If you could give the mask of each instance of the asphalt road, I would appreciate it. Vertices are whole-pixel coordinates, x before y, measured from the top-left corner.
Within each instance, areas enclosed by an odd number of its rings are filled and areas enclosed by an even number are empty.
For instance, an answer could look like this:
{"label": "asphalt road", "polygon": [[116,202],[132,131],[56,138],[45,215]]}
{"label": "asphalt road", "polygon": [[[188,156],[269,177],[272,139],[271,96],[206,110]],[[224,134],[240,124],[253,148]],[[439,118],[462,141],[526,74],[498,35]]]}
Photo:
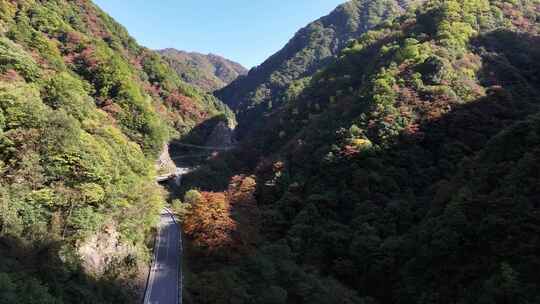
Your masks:
{"label": "asphalt road", "polygon": [[181,237],[179,228],[172,216],[168,211],[162,211],[159,228],[154,250],[154,261],[150,271],[147,287],[144,300],[144,304],[181,304],[181,284],[182,277],[180,273],[181,269]]}

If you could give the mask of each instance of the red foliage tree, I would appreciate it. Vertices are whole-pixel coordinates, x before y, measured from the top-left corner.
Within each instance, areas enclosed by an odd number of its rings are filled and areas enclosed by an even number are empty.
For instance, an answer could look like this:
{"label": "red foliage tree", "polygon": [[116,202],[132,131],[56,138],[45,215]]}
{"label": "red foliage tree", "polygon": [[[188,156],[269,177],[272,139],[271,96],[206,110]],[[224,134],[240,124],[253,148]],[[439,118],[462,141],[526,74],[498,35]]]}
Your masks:
{"label": "red foliage tree", "polygon": [[192,205],[192,211],[190,215],[186,217],[183,224],[186,235],[199,247],[206,249],[204,253],[209,254],[218,249],[222,249],[233,245],[232,232],[236,229],[236,224],[230,215],[230,205],[224,193],[203,192],[197,202]]}

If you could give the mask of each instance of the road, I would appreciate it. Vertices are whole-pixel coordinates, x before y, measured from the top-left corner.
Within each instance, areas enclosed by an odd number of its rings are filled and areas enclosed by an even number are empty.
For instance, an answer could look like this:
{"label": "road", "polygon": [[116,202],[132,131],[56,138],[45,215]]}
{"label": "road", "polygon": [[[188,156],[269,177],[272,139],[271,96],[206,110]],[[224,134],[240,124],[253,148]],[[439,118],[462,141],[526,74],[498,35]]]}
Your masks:
{"label": "road", "polygon": [[172,215],[168,210],[164,210],[161,215],[159,226],[159,231],[156,239],[154,251],[154,261],[150,271],[144,300],[144,304],[181,304],[182,283],[181,268],[182,242],[180,230]]}

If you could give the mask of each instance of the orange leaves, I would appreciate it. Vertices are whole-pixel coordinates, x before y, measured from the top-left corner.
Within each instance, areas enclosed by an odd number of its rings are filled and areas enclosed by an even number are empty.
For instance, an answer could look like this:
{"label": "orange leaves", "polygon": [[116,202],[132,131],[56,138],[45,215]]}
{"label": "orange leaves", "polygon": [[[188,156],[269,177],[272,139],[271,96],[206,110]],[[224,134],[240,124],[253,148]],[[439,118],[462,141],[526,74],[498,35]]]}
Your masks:
{"label": "orange leaves", "polygon": [[179,113],[182,115],[187,115],[193,118],[193,120],[197,122],[201,122],[208,117],[208,113],[202,110],[200,105],[192,98],[183,94],[179,91],[175,91],[166,96],[165,102],[168,108],[173,110],[175,113]]}
{"label": "orange leaves", "polygon": [[63,43],[62,47],[65,49],[70,50],[74,50],[81,45],[84,44],[86,39],[82,33],[74,31],[67,31],[62,39],[64,43]]}
{"label": "orange leaves", "polygon": [[256,183],[254,176],[247,176],[240,175],[232,177],[227,194],[231,204],[232,217],[236,220],[238,229],[235,233],[236,235],[236,250],[242,252],[246,252],[255,249],[258,238],[260,217],[259,211],[255,197]]}
{"label": "orange leaves", "polygon": [[[246,245],[252,243],[256,232],[256,226],[251,221],[257,216],[256,200],[255,202],[254,194],[256,183],[253,177],[236,176],[231,179],[231,183],[227,192],[201,192],[196,202],[192,204],[191,212],[185,219],[183,224],[185,233],[207,256],[218,250],[227,250],[228,254],[240,250]],[[239,228],[240,223],[243,226]]]}
{"label": "orange leaves", "polygon": [[192,110],[195,106],[195,105],[192,99],[176,91],[172,93],[167,97],[166,102],[172,106],[177,109],[188,110]]}
{"label": "orange leaves", "polygon": [[229,200],[232,206],[236,207],[245,206],[249,208],[256,206],[256,202],[254,194],[256,187],[256,182],[254,177],[247,177],[240,175],[232,177],[227,194]]}
{"label": "orange leaves", "polygon": [[124,111],[122,109],[118,104],[113,103],[112,100],[108,99],[109,100],[104,101],[102,105],[101,104],[101,109],[105,111],[109,116],[112,122],[116,124],[116,119],[114,118]]}
{"label": "orange leaves", "polygon": [[421,128],[420,124],[416,123],[412,123],[407,126],[403,131],[403,133],[406,139],[414,142],[423,140],[425,136],[425,134],[421,129]]}
{"label": "orange leaves", "polygon": [[233,242],[232,237],[232,233],[237,226],[230,216],[229,203],[224,193],[202,192],[200,198],[192,207],[192,212],[184,221],[184,232],[199,246],[207,249],[209,253],[216,249],[231,246]]}
{"label": "orange leaves", "polygon": [[177,91],[175,91],[168,96],[165,101],[173,108],[180,111],[184,114],[189,114],[195,116],[199,120],[203,119],[205,114],[201,112],[198,106],[192,98],[185,95]]}

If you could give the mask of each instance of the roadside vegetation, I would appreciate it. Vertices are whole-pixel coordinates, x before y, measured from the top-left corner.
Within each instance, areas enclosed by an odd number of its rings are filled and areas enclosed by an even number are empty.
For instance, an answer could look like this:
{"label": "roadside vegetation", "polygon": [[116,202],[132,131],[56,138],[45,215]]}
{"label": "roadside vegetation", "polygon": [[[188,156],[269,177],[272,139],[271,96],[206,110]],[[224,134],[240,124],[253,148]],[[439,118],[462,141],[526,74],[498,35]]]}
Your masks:
{"label": "roadside vegetation", "polygon": [[[200,264],[193,260],[188,289],[191,303],[264,303],[535,303],[539,301],[538,258],[533,252],[540,247],[536,233],[538,229],[539,137],[539,75],[538,1],[432,0],[360,36],[343,49],[338,59],[309,78],[289,83],[285,102],[264,119],[264,124],[247,138],[237,152],[217,159],[202,171],[228,167],[232,174],[221,174],[222,182],[214,186],[214,191],[223,191],[223,183],[238,172],[255,174],[255,207],[261,218],[255,249],[237,257],[246,247],[232,249],[216,254],[195,242],[196,248],[210,255]],[[231,215],[236,224],[231,236],[247,227]],[[212,187],[203,184],[200,189],[212,191]],[[201,239],[200,232],[192,238]]]}
{"label": "roadside vegetation", "polygon": [[[183,83],[158,54],[139,46],[126,30],[89,1],[9,1],[1,0],[0,5],[0,261],[0,303],[123,303],[133,302],[140,287],[133,284],[149,259],[146,243],[165,201],[162,189],[155,182],[155,159],[169,138],[182,136],[197,124],[216,115],[232,115],[226,106],[213,97]],[[100,273],[91,273],[79,249],[97,239],[100,247],[99,240],[110,240],[115,248],[96,247],[92,253],[99,258],[100,250],[110,250],[118,252],[105,258]]]}

